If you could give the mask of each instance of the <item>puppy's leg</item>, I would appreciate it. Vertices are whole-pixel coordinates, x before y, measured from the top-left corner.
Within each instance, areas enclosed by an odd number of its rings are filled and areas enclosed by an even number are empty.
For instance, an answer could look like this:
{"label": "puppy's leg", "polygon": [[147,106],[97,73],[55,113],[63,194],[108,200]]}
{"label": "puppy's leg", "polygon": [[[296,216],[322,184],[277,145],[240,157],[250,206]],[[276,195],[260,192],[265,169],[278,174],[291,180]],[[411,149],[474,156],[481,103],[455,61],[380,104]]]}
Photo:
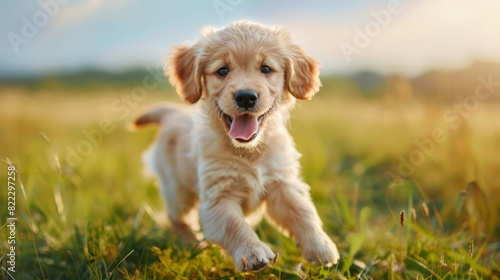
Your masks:
{"label": "puppy's leg", "polygon": [[198,201],[198,197],[196,193],[190,192],[187,188],[183,188],[174,180],[175,176],[168,176],[168,166],[159,174],[161,193],[166,203],[168,215],[173,231],[182,242],[187,243],[193,242],[197,240],[195,235],[192,230],[192,226],[198,221],[190,221],[190,212]]}
{"label": "puppy's leg", "polygon": [[331,240],[322,228],[322,223],[314,206],[309,191],[309,186],[301,181],[294,181],[290,182],[278,182],[268,187],[267,202],[267,208],[269,216],[280,226],[291,233],[300,248],[305,259],[326,265],[336,264],[339,258],[339,254],[335,244]]}
{"label": "puppy's leg", "polygon": [[[182,188],[178,188],[170,194],[167,194],[167,198],[166,198],[168,215],[173,228],[174,232],[181,241],[185,243],[189,243],[197,241],[196,235],[193,231],[193,226],[199,221],[193,216],[191,212],[198,200],[196,194],[182,191],[178,191]],[[195,212],[195,216],[198,214]]]}
{"label": "puppy's leg", "polygon": [[236,201],[232,201],[229,197],[219,199],[202,201],[200,205],[200,218],[206,240],[214,241],[224,247],[233,257],[236,266],[239,271],[256,270],[266,265],[273,259],[275,255],[269,247],[260,240],[256,234],[246,222],[241,206]]}

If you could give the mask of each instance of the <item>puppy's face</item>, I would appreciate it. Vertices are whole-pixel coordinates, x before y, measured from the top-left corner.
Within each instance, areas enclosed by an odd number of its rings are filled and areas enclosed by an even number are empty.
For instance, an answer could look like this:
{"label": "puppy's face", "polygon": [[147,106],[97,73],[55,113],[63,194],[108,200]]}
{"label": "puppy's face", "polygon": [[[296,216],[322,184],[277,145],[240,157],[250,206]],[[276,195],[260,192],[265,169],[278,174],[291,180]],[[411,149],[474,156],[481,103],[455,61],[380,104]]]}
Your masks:
{"label": "puppy's face", "polygon": [[270,36],[269,31],[259,29],[260,33],[249,34],[245,32],[239,34],[234,32],[227,32],[214,35],[220,38],[214,38],[215,44],[208,44],[205,50],[209,54],[203,64],[206,90],[209,102],[213,105],[218,114],[219,119],[235,146],[253,146],[259,143],[266,125],[267,118],[272,117],[285,95],[285,76],[286,60],[279,47],[280,41],[274,36]]}
{"label": "puppy's face", "polygon": [[172,84],[176,87],[178,92],[187,102],[194,103],[201,99],[208,104],[206,113],[218,121],[235,147],[253,148],[260,143],[268,122],[271,118],[275,118],[293,103],[293,98],[310,99],[320,87],[318,66],[317,62],[305,54],[297,45],[293,44],[288,34],[280,29],[272,29],[260,25],[243,22],[239,22],[220,30],[207,29],[200,40],[192,46],[182,46],[177,48],[172,60],[166,69]]}

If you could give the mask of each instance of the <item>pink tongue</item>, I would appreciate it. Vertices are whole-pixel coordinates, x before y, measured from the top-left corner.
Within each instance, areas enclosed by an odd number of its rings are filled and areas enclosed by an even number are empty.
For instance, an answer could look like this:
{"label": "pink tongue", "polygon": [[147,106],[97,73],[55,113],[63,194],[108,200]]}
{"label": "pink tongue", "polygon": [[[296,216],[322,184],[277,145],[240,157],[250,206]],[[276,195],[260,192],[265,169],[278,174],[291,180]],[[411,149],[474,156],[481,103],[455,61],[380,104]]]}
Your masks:
{"label": "pink tongue", "polygon": [[234,139],[248,140],[257,132],[258,128],[258,124],[257,117],[247,114],[238,116],[234,117],[234,118],[229,131],[229,136]]}

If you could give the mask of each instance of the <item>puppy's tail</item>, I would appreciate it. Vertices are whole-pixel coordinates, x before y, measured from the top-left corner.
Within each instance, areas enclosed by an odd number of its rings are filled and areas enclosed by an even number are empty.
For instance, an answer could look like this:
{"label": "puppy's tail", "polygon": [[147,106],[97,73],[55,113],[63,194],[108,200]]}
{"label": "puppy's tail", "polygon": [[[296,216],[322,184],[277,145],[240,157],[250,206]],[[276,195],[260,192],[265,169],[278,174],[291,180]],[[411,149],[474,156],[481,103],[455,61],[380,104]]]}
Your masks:
{"label": "puppy's tail", "polygon": [[156,107],[145,113],[136,119],[132,124],[132,128],[137,128],[152,124],[159,124],[161,123],[163,118],[173,112],[178,111],[178,109],[172,106],[166,105],[162,105],[164,106],[160,106]]}

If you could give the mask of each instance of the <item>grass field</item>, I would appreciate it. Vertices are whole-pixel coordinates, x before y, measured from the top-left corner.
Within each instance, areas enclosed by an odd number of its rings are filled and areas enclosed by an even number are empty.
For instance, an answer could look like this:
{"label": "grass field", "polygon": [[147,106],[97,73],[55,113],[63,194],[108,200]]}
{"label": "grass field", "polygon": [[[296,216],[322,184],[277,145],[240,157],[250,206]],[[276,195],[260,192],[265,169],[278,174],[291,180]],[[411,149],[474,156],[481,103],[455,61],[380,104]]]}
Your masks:
{"label": "grass field", "polygon": [[[237,273],[230,258],[218,247],[211,245],[203,249],[184,249],[169,230],[155,180],[143,176],[140,155],[155,137],[154,128],[131,132],[126,124],[149,106],[163,100],[179,100],[172,92],[151,92],[140,102],[122,99],[130,94],[129,88],[98,90],[88,93],[14,87],[0,89],[0,157],[16,166],[15,251],[15,279],[301,279],[499,279],[500,267],[500,104],[484,101],[465,114],[451,113],[453,102],[425,102],[416,98],[383,95],[373,99],[347,94],[333,94],[326,82],[325,87],[312,101],[300,103],[292,114],[290,129],[302,154],[303,177],[311,186],[312,195],[327,232],[339,247],[342,259],[339,265],[329,268],[314,265],[303,260],[293,241],[283,236],[264,221],[255,229],[261,239],[281,256],[277,263],[258,272]],[[0,215],[2,223],[0,233],[0,277],[7,280],[10,255],[7,198],[7,164],[1,163]],[[400,220],[401,210],[405,212],[404,226]]]}

